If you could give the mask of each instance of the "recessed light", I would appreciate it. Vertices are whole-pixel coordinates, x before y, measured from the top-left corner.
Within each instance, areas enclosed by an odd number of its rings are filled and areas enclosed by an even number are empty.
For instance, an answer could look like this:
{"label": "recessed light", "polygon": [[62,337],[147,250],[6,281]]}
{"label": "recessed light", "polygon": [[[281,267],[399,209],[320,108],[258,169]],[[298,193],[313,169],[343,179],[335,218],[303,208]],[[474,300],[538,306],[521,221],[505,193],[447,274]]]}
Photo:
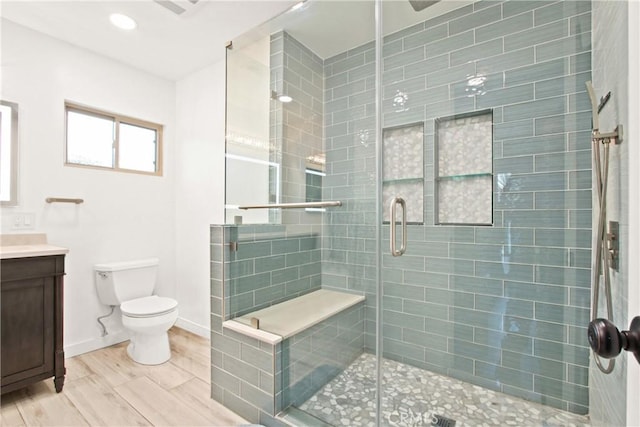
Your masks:
{"label": "recessed light", "polygon": [[137,26],[136,21],[130,17],[126,15],[118,13],[114,13],[110,15],[110,20],[113,25],[121,29],[126,30],[134,30]]}
{"label": "recessed light", "polygon": [[288,10],[293,11],[300,9],[303,5],[304,6],[305,1],[300,1],[300,2],[294,5]]}

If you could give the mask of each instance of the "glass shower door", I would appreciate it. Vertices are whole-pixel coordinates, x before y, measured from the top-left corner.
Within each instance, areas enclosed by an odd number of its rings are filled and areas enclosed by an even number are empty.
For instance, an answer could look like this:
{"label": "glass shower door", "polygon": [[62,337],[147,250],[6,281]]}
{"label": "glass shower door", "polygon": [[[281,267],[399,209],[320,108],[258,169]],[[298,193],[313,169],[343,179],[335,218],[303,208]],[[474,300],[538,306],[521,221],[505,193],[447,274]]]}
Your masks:
{"label": "glass shower door", "polygon": [[[591,213],[590,111],[584,82],[591,78],[590,2],[487,1],[413,2],[383,1],[382,26],[381,101],[382,210],[382,309],[379,315],[382,347],[379,425],[440,425],[496,423],[504,425],[587,423],[589,354],[586,333],[589,316]],[[390,248],[392,229],[401,227],[389,213],[391,200],[399,195],[406,203],[407,227],[406,252],[400,256]]]}
{"label": "glass shower door", "polygon": [[[407,426],[497,423],[520,425],[583,423],[589,410],[587,325],[589,317],[591,218],[590,109],[584,83],[591,78],[590,1],[309,1],[235,40],[228,59],[227,218],[239,248],[225,268],[231,279],[225,287],[223,320],[246,316],[245,325],[265,325],[252,313],[322,290],[364,297],[358,309],[326,317],[274,345],[275,363],[264,365],[275,370],[260,386],[274,392],[269,415],[288,413],[304,424]],[[244,209],[248,206],[340,200],[341,206],[316,209]]]}

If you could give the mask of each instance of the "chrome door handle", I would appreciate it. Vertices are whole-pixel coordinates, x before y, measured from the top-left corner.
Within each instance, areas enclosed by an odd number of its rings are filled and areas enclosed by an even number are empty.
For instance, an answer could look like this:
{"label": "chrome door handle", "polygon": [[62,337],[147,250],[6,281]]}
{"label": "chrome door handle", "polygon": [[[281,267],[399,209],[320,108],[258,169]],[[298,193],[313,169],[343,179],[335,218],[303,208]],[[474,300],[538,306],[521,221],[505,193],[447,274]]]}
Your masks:
{"label": "chrome door handle", "polygon": [[[406,209],[406,203],[404,199],[400,197],[395,197],[390,204],[390,253],[395,257],[403,255],[405,253],[407,244],[407,232]],[[402,207],[402,219],[401,223],[402,229],[402,241],[399,251],[396,247],[396,208],[398,204]]]}

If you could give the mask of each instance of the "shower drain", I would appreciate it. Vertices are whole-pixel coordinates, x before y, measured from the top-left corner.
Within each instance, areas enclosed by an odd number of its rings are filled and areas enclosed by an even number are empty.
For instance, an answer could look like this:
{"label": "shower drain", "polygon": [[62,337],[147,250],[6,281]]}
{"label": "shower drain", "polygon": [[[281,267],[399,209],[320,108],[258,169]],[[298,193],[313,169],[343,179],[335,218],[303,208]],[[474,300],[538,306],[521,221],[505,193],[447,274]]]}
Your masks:
{"label": "shower drain", "polygon": [[446,427],[454,427],[456,423],[456,421],[452,419],[447,418],[443,416],[434,414],[431,426]]}

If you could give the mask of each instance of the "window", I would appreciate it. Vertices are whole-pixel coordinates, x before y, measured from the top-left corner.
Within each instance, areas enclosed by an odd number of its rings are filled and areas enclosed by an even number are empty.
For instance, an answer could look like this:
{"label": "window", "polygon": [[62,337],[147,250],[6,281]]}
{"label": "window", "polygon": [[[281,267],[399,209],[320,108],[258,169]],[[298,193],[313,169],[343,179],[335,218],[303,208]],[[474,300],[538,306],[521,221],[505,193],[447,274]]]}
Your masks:
{"label": "window", "polygon": [[66,156],[65,163],[69,165],[111,169],[121,171],[158,175],[162,175],[162,125],[127,117],[69,103],[65,103],[66,117]]}

